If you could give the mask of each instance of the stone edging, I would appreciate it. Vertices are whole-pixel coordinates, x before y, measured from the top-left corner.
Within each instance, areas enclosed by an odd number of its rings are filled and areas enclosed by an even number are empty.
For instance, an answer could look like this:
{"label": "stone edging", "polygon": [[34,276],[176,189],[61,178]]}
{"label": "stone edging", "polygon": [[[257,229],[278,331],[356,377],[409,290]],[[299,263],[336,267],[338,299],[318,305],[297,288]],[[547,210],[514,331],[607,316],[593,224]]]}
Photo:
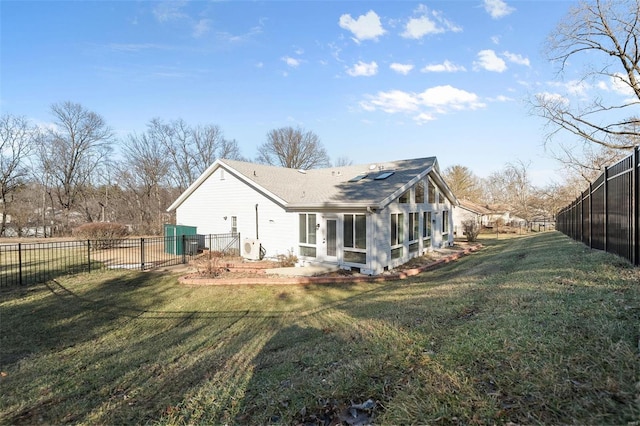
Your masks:
{"label": "stone edging", "polygon": [[405,270],[387,275],[367,276],[306,276],[286,277],[282,276],[270,277],[266,276],[246,278],[191,278],[187,276],[183,276],[178,278],[179,284],[198,286],[241,285],[270,285],[323,284],[346,283],[380,282],[398,280],[402,280],[436,268],[441,265],[448,263],[468,254],[476,251],[483,247],[482,244],[477,244],[426,265],[416,268]]}

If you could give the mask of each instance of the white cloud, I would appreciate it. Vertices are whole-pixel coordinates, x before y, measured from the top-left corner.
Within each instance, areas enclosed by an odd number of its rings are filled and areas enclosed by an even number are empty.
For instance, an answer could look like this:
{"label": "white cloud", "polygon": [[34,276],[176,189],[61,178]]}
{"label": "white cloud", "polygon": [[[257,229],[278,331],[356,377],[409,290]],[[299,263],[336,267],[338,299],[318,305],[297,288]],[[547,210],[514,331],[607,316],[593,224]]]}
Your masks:
{"label": "white cloud", "polygon": [[377,74],[378,66],[376,62],[372,61],[371,63],[367,63],[360,61],[358,63],[353,65],[351,68],[347,69],[347,74],[354,76],[372,76]]}
{"label": "white cloud", "polygon": [[450,109],[456,110],[471,109],[477,109],[485,106],[485,104],[481,103],[476,94],[460,89],[455,88],[449,85],[437,86],[426,90],[419,95],[422,104],[435,108],[439,112],[443,113]]}
{"label": "white cloud", "polygon": [[414,67],[413,65],[409,64],[392,63],[390,66],[391,69],[400,74],[407,75]]}
{"label": "white cloud", "polygon": [[553,81],[548,84],[552,87],[558,87],[565,91],[568,94],[572,96],[582,97],[586,97],[588,91],[592,86],[584,80],[572,80],[565,82],[559,82]]}
{"label": "white cloud", "polygon": [[435,120],[438,114],[445,114],[453,111],[482,109],[487,105],[480,101],[476,94],[455,88],[449,85],[432,87],[420,93],[408,92],[397,90],[393,90],[385,92],[379,92],[375,95],[368,95],[360,104],[362,109],[373,112],[377,110],[392,114],[398,113],[413,114],[413,119],[419,123]]}
{"label": "white cloud", "polygon": [[500,73],[508,69],[504,60],[498,57],[494,51],[489,49],[478,52],[478,61],[474,61],[474,65],[475,69],[483,69],[489,71],[498,72]]}
{"label": "white cloud", "polygon": [[328,46],[331,52],[331,56],[338,62],[345,62],[340,56],[342,49],[334,43],[329,43]]}
{"label": "white cloud", "polygon": [[443,28],[437,26],[437,24],[426,16],[418,18],[411,18],[406,25],[405,30],[401,35],[402,37],[415,39],[419,39],[428,34],[435,34],[444,32]]}
{"label": "white cloud", "polygon": [[575,96],[579,96],[583,97],[586,96],[587,92],[591,87],[589,83],[579,80],[569,80],[564,86],[568,93]]}
{"label": "white cloud", "polygon": [[367,14],[359,16],[357,19],[353,19],[350,14],[344,14],[340,17],[339,22],[340,27],[349,31],[355,36],[354,40],[358,43],[363,40],[371,39],[376,40],[386,32],[382,26],[379,16],[371,9]]}
{"label": "white cloud", "polygon": [[489,38],[493,44],[498,45],[500,44],[500,36],[493,36]]}
{"label": "white cloud", "polygon": [[448,60],[446,60],[441,64],[433,64],[425,66],[420,70],[423,72],[451,72],[466,71],[465,67],[456,65]]}
{"label": "white cloud", "polygon": [[281,58],[287,65],[291,67],[296,68],[301,64],[301,60],[287,56]]}
{"label": "white cloud", "polygon": [[592,85],[588,82],[584,80],[572,80],[565,82],[550,82],[549,85],[553,87],[558,87],[564,90],[568,95],[586,99],[587,99],[593,96],[588,92],[593,89],[597,89],[602,91],[613,92],[626,97],[630,97],[629,101],[633,101],[637,102],[637,98],[635,98],[635,94],[628,82],[628,78],[625,74],[619,73],[615,73],[614,75],[610,76],[608,80],[601,80]]}
{"label": "white cloud", "polygon": [[242,34],[236,35],[226,32],[218,32],[217,35],[220,39],[230,43],[241,43],[245,42],[262,33],[263,29],[264,20],[260,19],[259,24],[249,29],[246,33]]}
{"label": "white cloud", "polygon": [[486,12],[494,19],[498,19],[508,15],[515,11],[515,8],[509,6],[502,0],[484,0],[484,7]]}
{"label": "white cloud", "polygon": [[509,102],[515,100],[513,99],[503,95],[499,95],[493,100],[500,102]]}
{"label": "white cloud", "polygon": [[168,1],[163,1],[158,3],[152,12],[153,14],[159,22],[166,22],[172,20],[185,18],[188,16],[180,10],[187,4],[187,0],[170,0]]}
{"label": "white cloud", "polygon": [[361,102],[361,105],[365,110],[370,111],[381,110],[388,113],[411,112],[418,110],[419,100],[415,94],[398,90],[394,90],[386,92],[380,92],[375,96],[369,97],[369,101]]}
{"label": "white cloud", "polygon": [[620,73],[615,73],[611,78],[611,87],[614,92],[627,96],[634,96],[635,93],[631,86],[629,82],[629,78],[627,75]]}
{"label": "white cloud", "polygon": [[535,96],[538,100],[544,103],[561,104],[569,104],[569,100],[565,97],[560,94],[556,93],[544,92],[538,92]]}
{"label": "white cloud", "polygon": [[208,19],[202,19],[200,20],[194,24],[192,33],[195,38],[198,38],[204,35],[209,32],[210,28],[211,21]]}
{"label": "white cloud", "polygon": [[418,124],[423,124],[427,122],[436,120],[436,118],[433,114],[427,113],[421,113],[419,114],[413,118],[417,123]]}
{"label": "white cloud", "polygon": [[506,51],[502,53],[509,61],[520,65],[530,66],[530,62],[528,58],[521,56],[523,55],[511,53],[507,51]]}
{"label": "white cloud", "polygon": [[426,6],[422,5],[413,12],[420,15],[416,17],[410,18],[405,27],[405,31],[401,35],[402,37],[412,39],[419,39],[430,34],[439,34],[448,31],[457,32],[462,31],[462,28],[452,23],[443,17],[441,13],[437,11],[430,12]]}

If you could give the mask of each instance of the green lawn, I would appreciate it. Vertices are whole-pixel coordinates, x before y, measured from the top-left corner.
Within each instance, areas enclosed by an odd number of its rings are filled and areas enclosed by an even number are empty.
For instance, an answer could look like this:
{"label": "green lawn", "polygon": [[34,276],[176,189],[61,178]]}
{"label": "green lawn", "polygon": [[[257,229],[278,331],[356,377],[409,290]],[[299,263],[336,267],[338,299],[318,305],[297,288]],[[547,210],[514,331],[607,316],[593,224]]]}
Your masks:
{"label": "green lawn", "polygon": [[290,286],[187,287],[177,284],[177,275],[155,272],[108,271],[58,279],[45,285],[0,291],[0,424],[66,423],[83,424],[297,424],[318,424],[338,419],[348,405],[372,399],[376,407],[363,413],[376,424],[489,424],[510,422],[524,424],[640,424],[640,271],[611,255],[591,251],[554,231],[527,236],[484,238],[482,250],[446,266],[403,281],[370,284]]}

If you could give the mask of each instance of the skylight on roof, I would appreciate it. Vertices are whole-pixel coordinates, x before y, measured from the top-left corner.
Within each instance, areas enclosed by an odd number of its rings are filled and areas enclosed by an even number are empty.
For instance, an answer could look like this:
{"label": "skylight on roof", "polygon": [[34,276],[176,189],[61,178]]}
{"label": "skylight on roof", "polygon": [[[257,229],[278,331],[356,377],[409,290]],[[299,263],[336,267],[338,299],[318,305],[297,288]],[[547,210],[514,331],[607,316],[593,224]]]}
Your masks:
{"label": "skylight on roof", "polygon": [[387,171],[379,174],[373,179],[376,180],[382,180],[386,179],[395,173],[394,171]]}
{"label": "skylight on roof", "polygon": [[350,182],[357,182],[367,177],[369,175],[366,173],[362,173],[347,181]]}

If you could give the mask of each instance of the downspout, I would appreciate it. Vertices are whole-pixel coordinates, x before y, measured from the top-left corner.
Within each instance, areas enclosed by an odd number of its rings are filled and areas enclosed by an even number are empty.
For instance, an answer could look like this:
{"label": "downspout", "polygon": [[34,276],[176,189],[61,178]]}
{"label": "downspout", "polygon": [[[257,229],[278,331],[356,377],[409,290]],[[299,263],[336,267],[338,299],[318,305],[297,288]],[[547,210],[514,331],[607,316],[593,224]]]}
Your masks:
{"label": "downspout", "polygon": [[258,204],[255,204],[255,229],[256,239],[259,239],[259,233],[258,218],[259,220],[258,211]]}

